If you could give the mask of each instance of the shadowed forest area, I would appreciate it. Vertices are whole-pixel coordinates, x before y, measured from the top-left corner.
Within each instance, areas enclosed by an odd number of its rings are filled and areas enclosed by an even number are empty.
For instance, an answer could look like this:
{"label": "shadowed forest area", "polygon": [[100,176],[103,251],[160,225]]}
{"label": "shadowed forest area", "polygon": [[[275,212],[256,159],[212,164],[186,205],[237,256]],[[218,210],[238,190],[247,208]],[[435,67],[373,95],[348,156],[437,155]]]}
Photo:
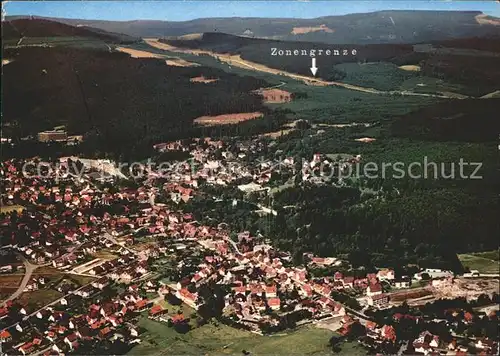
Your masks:
{"label": "shadowed forest area", "polygon": [[[250,92],[266,85],[265,81],[249,77],[239,77],[216,69],[199,67],[181,68],[168,66],[161,59],[135,59],[126,54],[66,48],[24,48],[5,50],[4,56],[13,60],[4,70],[3,85],[8,88],[3,95],[3,120],[8,126],[5,133],[18,137],[35,134],[40,131],[50,129],[58,125],[65,125],[70,133],[86,135],[85,145],[92,144],[102,152],[120,152],[123,158],[144,156],[144,150],[151,149],[153,143],[190,135],[194,119],[199,116],[258,111],[264,110],[260,98]],[[215,85],[197,85],[190,82],[190,78],[202,75],[219,78]]]}

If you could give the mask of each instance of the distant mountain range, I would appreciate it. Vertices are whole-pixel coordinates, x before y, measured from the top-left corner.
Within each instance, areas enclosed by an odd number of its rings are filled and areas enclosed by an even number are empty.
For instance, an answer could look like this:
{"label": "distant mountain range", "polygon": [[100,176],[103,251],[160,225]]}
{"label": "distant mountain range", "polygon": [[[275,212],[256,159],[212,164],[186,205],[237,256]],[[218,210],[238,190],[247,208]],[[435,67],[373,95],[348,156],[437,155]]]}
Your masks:
{"label": "distant mountain range", "polygon": [[[475,96],[480,96],[490,93],[499,89],[500,77],[500,36],[464,38],[435,41],[430,41],[425,44],[350,44],[347,48],[356,50],[356,55],[340,55],[343,51],[339,51],[339,55],[330,55],[318,56],[318,60],[321,64],[321,69],[317,76],[328,81],[342,81],[346,75],[335,66],[344,63],[370,63],[389,62],[397,66],[410,65],[416,65],[422,75],[448,81],[448,82],[465,86],[469,89],[464,94]],[[324,49],[332,46],[317,42],[290,41],[250,38],[220,33],[205,33],[201,36],[185,36],[160,39],[161,42],[177,47],[214,52],[220,54],[230,54],[238,56],[242,59],[280,70],[307,76],[311,75],[309,56],[271,55],[272,48],[283,49],[299,53],[303,51]]]}
{"label": "distant mountain range", "polygon": [[46,19],[38,19],[34,20],[27,18],[16,18],[2,21],[2,40],[7,42],[20,40],[23,37],[84,37],[102,40],[102,41],[116,43],[132,43],[141,39],[124,34],[118,33],[114,33],[97,28],[93,28],[88,26],[74,26],[56,21],[50,21]]}
{"label": "distant mountain range", "polygon": [[[204,18],[181,22],[141,20],[131,21],[112,21],[51,18],[56,21],[72,25],[84,25],[115,33],[120,33],[135,37],[154,37],[179,36],[196,33],[219,32],[241,36],[293,41],[308,41],[344,44],[407,43],[414,43],[468,37],[478,37],[500,35],[500,19],[486,15],[479,11],[391,11],[362,13],[339,16],[329,16],[312,19],[268,18]],[[11,20],[16,17],[6,17]]]}

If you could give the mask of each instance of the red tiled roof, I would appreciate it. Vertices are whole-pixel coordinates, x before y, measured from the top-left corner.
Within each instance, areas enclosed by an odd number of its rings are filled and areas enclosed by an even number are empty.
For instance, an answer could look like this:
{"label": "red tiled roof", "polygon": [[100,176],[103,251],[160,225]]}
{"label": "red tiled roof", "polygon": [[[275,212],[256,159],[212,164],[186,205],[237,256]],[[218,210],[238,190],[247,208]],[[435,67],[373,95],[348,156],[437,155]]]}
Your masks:
{"label": "red tiled roof", "polygon": [[267,301],[269,306],[271,307],[274,306],[280,306],[281,302],[279,298],[269,298]]}
{"label": "red tiled roof", "polygon": [[382,287],[380,283],[369,284],[370,292],[374,293],[372,292],[377,292],[382,291]]}
{"label": "red tiled roof", "polygon": [[145,299],[138,301],[135,305],[136,308],[139,309],[144,307],[150,302],[146,299]]}
{"label": "red tiled roof", "polygon": [[354,277],[350,276],[349,277],[345,277],[343,281],[345,282],[343,283],[349,284],[354,282]]}
{"label": "red tiled roof", "polygon": [[232,288],[235,293],[243,293],[243,295],[246,291],[246,287],[244,286],[237,286]]}
{"label": "red tiled roof", "polygon": [[19,350],[24,350],[26,351],[32,348],[33,347],[33,343],[32,342],[28,342],[24,344],[20,347],[19,346]]}
{"label": "red tiled roof", "polygon": [[101,336],[104,336],[111,332],[111,328],[110,327],[106,327],[102,329],[101,329],[99,333],[100,333]]}
{"label": "red tiled roof", "polygon": [[182,288],[179,292],[184,298],[189,299],[193,301],[196,300],[196,296],[192,293],[187,290],[186,288]]}
{"label": "red tiled roof", "polygon": [[154,306],[153,306],[149,312],[150,315],[155,315],[163,312],[164,310],[162,306],[160,305],[156,305]]}
{"label": "red tiled roof", "polygon": [[267,294],[268,293],[276,293],[277,289],[275,285],[271,286],[266,286],[265,290]]}
{"label": "red tiled roof", "polygon": [[0,339],[7,339],[11,337],[11,335],[9,331],[8,330],[4,330],[0,332]]}
{"label": "red tiled roof", "polygon": [[177,314],[173,316],[172,315],[171,319],[173,323],[176,323],[184,321],[184,315],[182,314]]}
{"label": "red tiled roof", "polygon": [[68,334],[67,339],[71,342],[72,342],[77,339],[77,337],[76,333],[73,333],[69,335]]}

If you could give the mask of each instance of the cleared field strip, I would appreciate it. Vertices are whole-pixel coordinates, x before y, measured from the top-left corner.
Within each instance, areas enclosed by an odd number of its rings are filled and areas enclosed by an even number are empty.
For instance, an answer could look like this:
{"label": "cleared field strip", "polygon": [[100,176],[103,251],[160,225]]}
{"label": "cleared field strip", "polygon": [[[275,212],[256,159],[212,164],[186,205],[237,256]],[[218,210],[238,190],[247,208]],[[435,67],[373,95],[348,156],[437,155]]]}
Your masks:
{"label": "cleared field strip", "polygon": [[481,273],[488,274],[498,274],[500,269],[500,262],[487,258],[472,254],[459,254],[458,256],[460,261],[464,267],[468,267],[471,270],[476,270]]}
{"label": "cleared field strip", "polygon": [[200,65],[196,63],[192,63],[182,59],[178,58],[171,58],[161,54],[149,52],[150,51],[139,50],[131,48],[125,47],[116,47],[115,49],[118,51],[129,54],[133,58],[147,58],[166,59],[165,63],[170,66],[185,67],[189,67],[198,66]]}
{"label": "cleared field strip", "polygon": [[303,82],[309,85],[324,86],[337,86],[351,90],[374,94],[393,95],[393,94],[409,96],[417,96],[443,98],[457,98],[444,95],[418,93],[407,91],[385,91],[344,83],[331,81],[327,81],[313,77],[296,74],[268,67],[264,65],[248,61],[241,58],[240,55],[234,55],[215,53],[207,50],[180,48],[161,42],[155,38],[145,38],[144,41],[149,45],[158,49],[174,52],[196,55],[209,55],[224,63],[238,67],[267,73],[277,75],[286,76]]}
{"label": "cleared field strip", "polygon": [[123,52],[128,54],[133,58],[164,58],[165,56],[141,50],[131,49],[133,48],[119,47],[114,48],[118,51]]}
{"label": "cleared field strip", "polygon": [[254,112],[252,113],[245,113],[229,114],[213,116],[203,116],[195,119],[194,122],[201,125],[208,126],[218,125],[235,124],[241,122],[255,119],[259,118],[263,116],[263,114],[259,112]]}

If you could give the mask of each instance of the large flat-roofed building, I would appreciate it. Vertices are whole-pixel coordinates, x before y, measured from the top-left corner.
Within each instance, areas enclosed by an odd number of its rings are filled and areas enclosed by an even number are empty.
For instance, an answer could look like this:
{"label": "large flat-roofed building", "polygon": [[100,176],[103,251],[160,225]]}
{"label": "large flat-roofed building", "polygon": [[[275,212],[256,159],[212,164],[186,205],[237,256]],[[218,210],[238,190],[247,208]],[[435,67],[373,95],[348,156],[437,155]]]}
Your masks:
{"label": "large flat-roofed building", "polygon": [[50,131],[46,131],[40,132],[38,134],[38,139],[40,142],[59,141],[65,141],[68,139],[67,132],[63,130],[48,130]]}

